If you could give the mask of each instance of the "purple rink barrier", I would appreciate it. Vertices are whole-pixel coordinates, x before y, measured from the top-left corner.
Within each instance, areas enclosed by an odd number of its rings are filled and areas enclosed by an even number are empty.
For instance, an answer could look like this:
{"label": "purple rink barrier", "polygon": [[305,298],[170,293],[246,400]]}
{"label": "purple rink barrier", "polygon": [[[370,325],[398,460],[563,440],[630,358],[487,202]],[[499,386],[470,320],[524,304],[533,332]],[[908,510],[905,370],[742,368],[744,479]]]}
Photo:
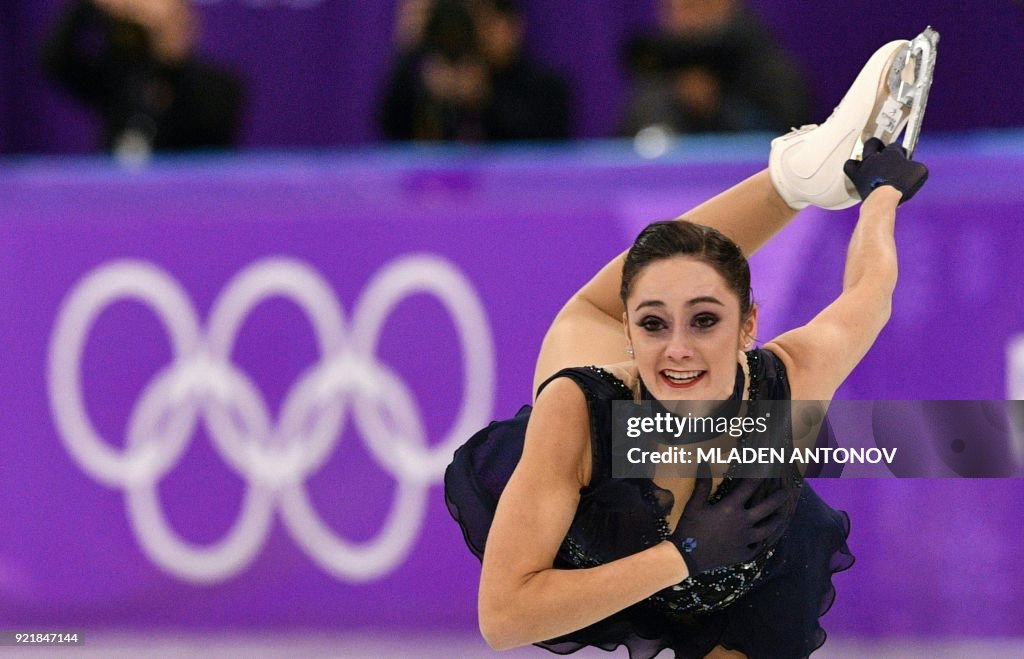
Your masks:
{"label": "purple rink barrier", "polygon": [[[466,429],[515,412],[530,396],[533,360],[545,328],[565,298],[650,220],[672,216],[759,169],[768,144],[756,141],[710,141],[656,161],[641,161],[623,146],[599,144],[555,150],[364,151],[224,160],[165,160],[143,171],[122,171],[101,160],[6,162],[0,186],[0,420],[0,629],[33,627],[218,630],[296,628],[473,631],[479,568],[442,503],[441,470]],[[1021,396],[1023,358],[1010,349],[1024,329],[1024,263],[1018,256],[1024,207],[1018,188],[1024,169],[1020,136],[923,142],[918,155],[931,166],[931,182],[899,217],[901,276],[892,321],[839,396],[854,399],[998,399]],[[1024,636],[1020,515],[1024,480],[852,480],[813,483],[829,504],[850,511],[855,568],[836,577],[838,598],[825,626],[838,635]],[[807,320],[839,291],[846,244],[856,212],[806,212],[753,260],[762,339]]]}

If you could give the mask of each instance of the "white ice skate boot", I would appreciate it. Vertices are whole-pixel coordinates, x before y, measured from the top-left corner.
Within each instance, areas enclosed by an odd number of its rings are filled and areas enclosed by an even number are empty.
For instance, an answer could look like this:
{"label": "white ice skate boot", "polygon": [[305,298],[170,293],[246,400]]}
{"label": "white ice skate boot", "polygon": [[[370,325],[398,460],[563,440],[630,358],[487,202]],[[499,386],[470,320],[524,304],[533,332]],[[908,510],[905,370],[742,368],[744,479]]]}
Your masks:
{"label": "white ice skate boot", "polygon": [[822,124],[804,126],[772,141],[769,170],[775,189],[792,208],[798,209],[813,205],[828,209],[845,209],[861,201],[858,193],[842,171],[846,160],[860,157],[864,141],[876,136],[889,145],[906,129],[902,142],[911,157],[917,142],[931,84],[939,34],[929,27],[912,41],[899,40],[888,43],[873,54],[830,117]]}

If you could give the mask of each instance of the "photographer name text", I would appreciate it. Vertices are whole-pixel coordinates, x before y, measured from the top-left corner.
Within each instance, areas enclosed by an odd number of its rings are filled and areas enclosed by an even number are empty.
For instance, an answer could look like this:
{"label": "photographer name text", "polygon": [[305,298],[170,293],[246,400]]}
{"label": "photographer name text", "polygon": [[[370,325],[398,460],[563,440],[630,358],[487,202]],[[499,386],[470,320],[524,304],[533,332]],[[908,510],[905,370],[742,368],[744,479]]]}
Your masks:
{"label": "photographer name text", "polygon": [[678,447],[671,447],[661,451],[645,451],[639,448],[631,448],[626,455],[628,461],[633,464],[697,464],[701,463],[774,464],[877,464],[883,462],[890,465],[896,456],[897,448],[843,448],[825,447],[788,449],[739,447],[726,450],[717,447],[689,449]]}

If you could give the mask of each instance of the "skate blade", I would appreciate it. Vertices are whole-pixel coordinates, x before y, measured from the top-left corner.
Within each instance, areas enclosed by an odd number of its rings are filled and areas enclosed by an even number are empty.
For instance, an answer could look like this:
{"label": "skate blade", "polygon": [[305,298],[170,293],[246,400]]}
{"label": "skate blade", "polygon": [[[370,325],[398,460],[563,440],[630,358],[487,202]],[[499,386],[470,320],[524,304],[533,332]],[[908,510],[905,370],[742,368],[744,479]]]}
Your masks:
{"label": "skate blade", "polygon": [[918,140],[933,76],[939,34],[929,26],[894,58],[887,81],[888,97],[878,110],[875,120],[875,129],[873,135],[887,144],[893,143],[898,135],[903,132],[902,146],[906,149],[908,157],[912,157]]}
{"label": "skate blade", "polygon": [[937,46],[940,34],[929,26],[917,37],[911,43],[909,58],[912,62],[914,70],[913,81],[909,86],[908,95],[912,97],[912,107],[903,138],[902,143],[907,152],[908,157],[912,158],[918,141],[927,103],[929,93],[932,83],[937,54]]}

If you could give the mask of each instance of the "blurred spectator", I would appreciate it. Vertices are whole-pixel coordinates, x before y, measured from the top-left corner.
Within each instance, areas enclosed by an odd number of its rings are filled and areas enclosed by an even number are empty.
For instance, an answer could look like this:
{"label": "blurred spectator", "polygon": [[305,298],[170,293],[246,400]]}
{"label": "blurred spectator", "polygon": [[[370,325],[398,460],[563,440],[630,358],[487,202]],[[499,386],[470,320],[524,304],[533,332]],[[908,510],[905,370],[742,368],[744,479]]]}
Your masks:
{"label": "blurred spectator", "polygon": [[186,0],[78,0],[68,7],[44,45],[43,58],[46,72],[73,95],[96,111],[102,122],[102,138],[105,149],[124,155],[147,155],[151,150],[161,151],[231,147],[236,141],[243,99],[243,84],[234,76],[200,61],[194,54],[198,39],[198,17]]}
{"label": "blurred spectator", "polygon": [[623,132],[632,136],[646,127],[656,125],[676,133],[758,130],[783,131],[807,122],[809,115],[809,96],[805,82],[790,59],[773,41],[764,27],[739,0],[659,0],[659,25],[656,32],[633,37],[626,49],[627,64],[633,79],[633,87],[623,125]]}
{"label": "blurred spectator", "polygon": [[382,133],[392,140],[486,141],[564,139],[570,134],[569,92],[565,81],[534,64],[523,52],[524,18],[512,0],[475,0],[469,3],[456,0],[408,0],[400,5],[396,27],[396,44],[401,52],[387,87],[379,116]]}
{"label": "blurred spectator", "polygon": [[394,43],[399,53],[411,52],[420,46],[427,20],[433,7],[433,0],[400,0],[396,13],[394,33]]}
{"label": "blurred spectator", "polygon": [[480,0],[477,11],[482,51],[490,67],[491,98],[484,122],[488,138],[494,140],[567,139],[571,131],[571,113],[570,92],[566,81],[534,63],[524,52],[525,19],[514,0]]}
{"label": "blurred spectator", "polygon": [[[391,76],[380,113],[381,128],[388,138],[398,140],[444,140],[477,141],[483,139],[482,113],[486,92],[486,65],[477,46],[476,30],[473,18],[464,3],[457,0],[435,0],[430,7],[420,35],[414,34],[415,25],[396,30],[406,49],[400,56]],[[407,2],[399,11],[399,18],[408,17]]]}

